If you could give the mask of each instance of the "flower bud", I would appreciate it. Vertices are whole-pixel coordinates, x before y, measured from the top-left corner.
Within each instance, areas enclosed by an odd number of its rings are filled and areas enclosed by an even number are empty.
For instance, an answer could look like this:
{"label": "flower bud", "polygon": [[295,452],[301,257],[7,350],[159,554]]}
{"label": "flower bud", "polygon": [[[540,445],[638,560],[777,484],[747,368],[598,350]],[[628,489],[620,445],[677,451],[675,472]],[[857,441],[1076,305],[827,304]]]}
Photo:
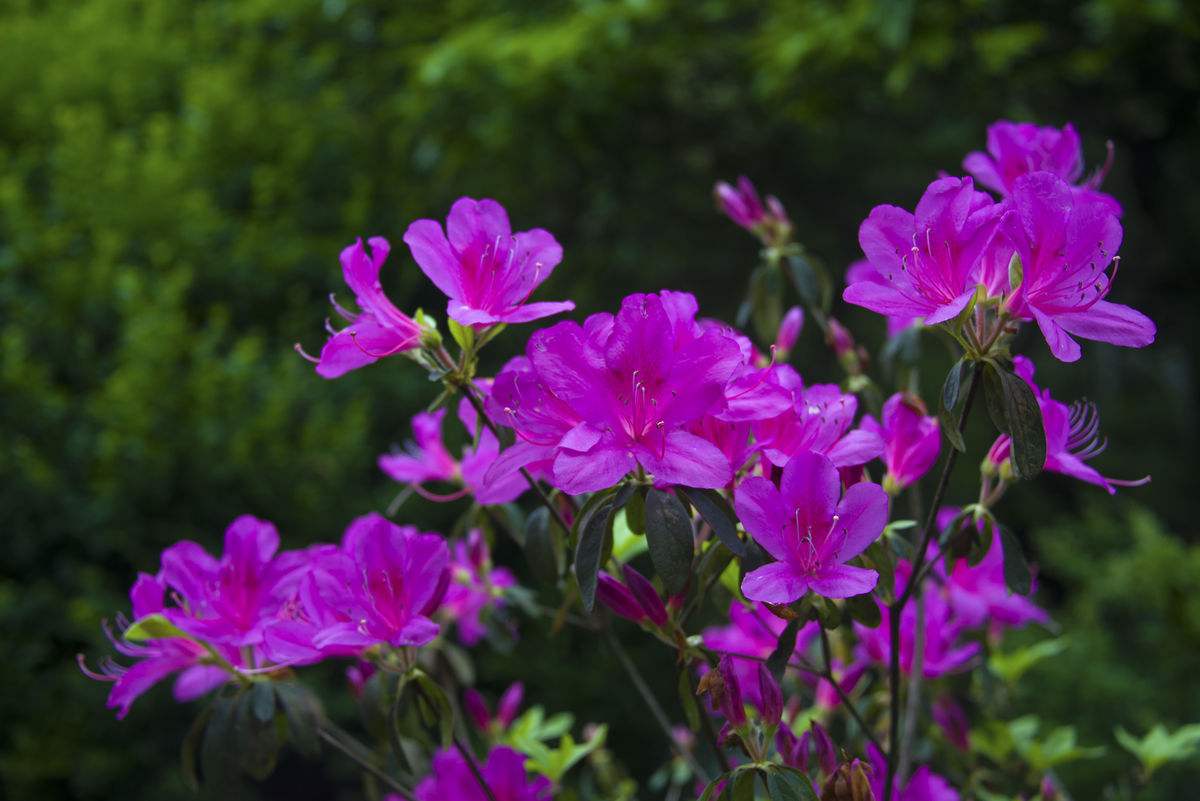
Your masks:
{"label": "flower bud", "polygon": [[932,716],[937,725],[941,727],[948,741],[961,751],[969,751],[970,747],[969,738],[969,721],[962,707],[952,698],[948,696],[942,696],[935,701],[932,707]]}
{"label": "flower bud", "polygon": [[829,318],[828,323],[829,327],[828,342],[830,346],[834,349],[836,355],[840,358],[848,354],[853,354],[855,348],[855,344],[852,334],[840,322],[833,318]]}
{"label": "flower bud", "polygon": [[502,728],[507,729],[516,717],[523,699],[524,690],[522,682],[515,682],[507,688],[498,701],[496,718]]}
{"label": "flower bud", "polygon": [[632,567],[626,564],[622,567],[626,584],[649,619],[657,626],[665,625],[668,620],[668,612],[661,598],[652,583]]}
{"label": "flower bud", "polygon": [[817,722],[813,721],[811,728],[817,758],[822,770],[827,774],[831,774],[837,770],[838,762],[836,749],[827,731]]}
{"label": "flower bud", "polygon": [[723,688],[720,696],[717,700],[718,709],[732,726],[737,727],[745,724],[746,718],[742,693],[733,664],[732,658],[727,654],[720,659],[718,670]]}
{"label": "flower bud", "polygon": [[841,765],[827,780],[821,791],[819,801],[877,801],[869,782],[869,768],[855,758],[851,763]]}
{"label": "flower bud", "polygon": [[765,213],[757,192],[752,183],[744,176],[739,176],[736,188],[725,182],[718,182],[714,188],[714,198],[719,207],[734,223],[750,231],[763,222]]}
{"label": "flower bud", "polygon": [[797,738],[789,726],[783,725],[777,730],[775,738],[775,745],[781,759],[785,765],[804,771],[808,769],[808,749],[809,735],[806,731],[801,738]]}
{"label": "flower bud", "polygon": [[481,694],[471,687],[464,692],[463,705],[467,716],[479,732],[487,732],[491,720],[491,716],[486,703]]}
{"label": "flower bud", "polygon": [[616,614],[631,621],[639,623],[647,619],[647,614],[638,600],[628,588],[612,577],[605,573],[599,573],[595,597]]}
{"label": "flower bud", "polygon": [[778,726],[781,720],[783,702],[782,693],[779,685],[765,664],[757,663],[757,674],[760,703],[759,709],[763,722],[772,727]]}
{"label": "flower bud", "polygon": [[1041,801],[1057,801],[1059,797],[1059,793],[1056,785],[1050,775],[1045,775],[1042,780],[1040,788],[1041,796]]}
{"label": "flower bud", "polygon": [[775,342],[777,356],[781,359],[785,358],[795,344],[802,329],[804,320],[803,310],[798,306],[792,306],[784,316],[780,324]]}

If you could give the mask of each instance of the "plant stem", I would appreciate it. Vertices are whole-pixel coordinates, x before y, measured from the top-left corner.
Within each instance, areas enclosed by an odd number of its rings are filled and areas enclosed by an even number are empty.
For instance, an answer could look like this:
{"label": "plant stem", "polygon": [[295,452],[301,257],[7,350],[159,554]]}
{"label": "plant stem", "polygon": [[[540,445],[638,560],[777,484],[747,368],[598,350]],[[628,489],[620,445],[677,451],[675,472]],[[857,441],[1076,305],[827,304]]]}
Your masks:
{"label": "plant stem", "polygon": [[833,687],[842,703],[863,731],[864,735],[876,748],[882,752],[882,747],[850,698],[833,675],[832,669],[831,650],[827,631],[821,626],[820,631],[820,638],[824,663],[824,670],[819,672]]}
{"label": "plant stem", "polygon": [[675,739],[671,724],[664,711],[635,665],[610,629],[605,629],[606,641],[637,690],[667,739],[673,751],[687,763],[701,780],[707,783],[710,779],[704,768],[688,750],[681,747]]}
{"label": "plant stem", "polygon": [[903,737],[900,744],[899,762],[896,772],[896,783],[902,785],[907,777],[912,755],[912,740],[914,736],[919,709],[923,672],[923,663],[925,611],[924,596],[918,593],[914,602],[916,613],[912,663],[909,678],[903,725]]}
{"label": "plant stem", "polygon": [[[944,498],[952,471],[957,461],[958,451],[947,440],[948,452],[931,504],[928,509],[921,541],[913,557],[912,572],[904,590],[889,609],[890,664],[889,669],[889,746],[883,799],[891,799],[899,764],[900,724],[899,706],[900,684],[900,626],[903,610],[920,583],[925,557],[935,529],[937,512]],[[965,428],[978,388],[979,381],[972,381],[965,400],[963,412],[958,428],[960,435]]]}
{"label": "plant stem", "polygon": [[456,735],[454,738],[454,745],[466,762],[476,781],[487,797],[488,801],[497,801],[496,797],[481,772],[475,760],[474,756],[470,751],[463,743],[461,739]]}
{"label": "plant stem", "polygon": [[[373,763],[368,757],[358,751],[366,752],[365,748],[352,737],[329,722],[325,722],[317,730],[318,736],[324,741],[345,755],[396,793],[405,801],[414,801],[411,792],[386,772]],[[354,743],[356,749],[342,741],[343,737]]]}

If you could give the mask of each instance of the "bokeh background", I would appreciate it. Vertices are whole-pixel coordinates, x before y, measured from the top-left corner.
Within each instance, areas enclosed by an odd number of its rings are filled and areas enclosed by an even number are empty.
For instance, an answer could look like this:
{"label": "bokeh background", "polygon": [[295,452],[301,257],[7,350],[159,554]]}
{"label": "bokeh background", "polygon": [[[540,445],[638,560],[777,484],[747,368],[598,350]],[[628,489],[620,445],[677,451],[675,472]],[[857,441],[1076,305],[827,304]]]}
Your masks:
{"label": "bokeh background", "polygon": [[[913,204],[929,180],[983,145],[986,125],[998,117],[1078,125],[1090,166],[1102,162],[1106,138],[1116,143],[1116,163],[1105,185],[1126,207],[1122,269],[1114,298],[1148,312],[1160,325],[1157,344],[1141,352],[1088,344],[1078,365],[1053,364],[1035,337],[1025,342],[1058,397],[1096,399],[1112,446],[1098,463],[1111,476],[1154,475],[1153,484],[1109,498],[1096,488],[1049,476],[1013,492],[1000,509],[1040,565],[1040,599],[1071,638],[1068,650],[1027,673],[1013,708],[1077,727],[1083,744],[1108,746],[1107,757],[1070,764],[1062,774],[1080,800],[1131,774],[1134,761],[1113,743],[1112,728],[1200,722],[1200,548],[1196,523],[1196,221],[1200,211],[1200,8],[1181,0],[1093,0],[1084,3],[722,0],[348,2],[344,0],[9,0],[0,7],[0,507],[4,536],[0,570],[0,795],[12,799],[188,798],[176,761],[193,709],[174,705],[165,686],[144,698],[120,724],[102,704],[106,690],[77,673],[74,654],[107,652],[97,621],[127,607],[125,593],[137,569],[155,570],[159,549],[184,536],[217,548],[226,522],[245,511],[276,521],[288,547],[336,537],[351,517],[386,505],[396,490],[374,467],[375,455],[407,436],[408,417],[432,397],[425,379],[396,361],[325,383],[291,350],[295,340],[319,348],[328,290],[341,290],[337,251],[356,235],[399,236],[414,217],[441,217],[460,194],[499,198],[519,228],[548,227],[565,246],[566,260],[542,291],[546,299],[575,298],[582,312],[613,308],[623,293],[678,286],[698,293],[704,313],[732,319],[756,257],[753,241],[713,211],[712,182],[744,172],[786,203],[802,241],[838,274],[857,256],[856,226],[875,203]],[[524,674],[534,701],[611,723],[612,750],[642,779],[667,757],[661,741],[605,653],[576,636],[547,641],[529,626],[524,647],[483,661],[487,689]],[[322,766],[289,757],[263,797],[358,798],[336,757]],[[386,287],[404,306],[442,312],[442,302],[401,248],[388,266]],[[1193,798],[1200,765],[1168,766],[1143,799]],[[837,378],[814,329],[806,330],[796,362],[808,380]],[[445,527],[459,510],[408,502],[404,517]],[[884,335],[880,320],[840,310],[874,350]],[[931,346],[926,392],[932,394],[948,361]],[[495,345],[494,364],[521,346],[517,332]],[[976,480],[968,464],[957,475],[963,498]]]}

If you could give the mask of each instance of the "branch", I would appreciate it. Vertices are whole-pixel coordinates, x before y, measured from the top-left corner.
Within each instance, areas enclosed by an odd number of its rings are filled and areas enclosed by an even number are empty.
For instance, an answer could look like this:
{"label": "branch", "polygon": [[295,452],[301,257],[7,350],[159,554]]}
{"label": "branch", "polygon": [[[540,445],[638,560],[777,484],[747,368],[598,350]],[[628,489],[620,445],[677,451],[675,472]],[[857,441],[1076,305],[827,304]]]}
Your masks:
{"label": "branch", "polygon": [[[358,751],[366,752],[365,747],[351,736],[343,731],[331,722],[325,721],[317,730],[318,736],[327,743],[345,755],[396,793],[405,801],[415,801],[411,792],[385,771],[377,766],[366,756]],[[354,744],[353,746],[342,741],[342,737]]]}

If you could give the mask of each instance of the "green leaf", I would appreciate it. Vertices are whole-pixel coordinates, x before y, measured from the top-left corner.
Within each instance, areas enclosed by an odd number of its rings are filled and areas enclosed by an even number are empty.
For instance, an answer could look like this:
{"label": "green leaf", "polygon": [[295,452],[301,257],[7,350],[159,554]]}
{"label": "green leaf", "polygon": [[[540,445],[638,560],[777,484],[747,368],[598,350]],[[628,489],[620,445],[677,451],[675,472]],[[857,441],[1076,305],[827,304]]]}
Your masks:
{"label": "green leaf", "polygon": [[130,642],[141,642],[149,640],[175,638],[190,638],[188,634],[173,624],[163,614],[155,613],[139,619],[129,626],[124,633],[124,639]]}
{"label": "green leaf", "polygon": [[470,326],[463,326],[452,318],[447,318],[447,324],[452,337],[462,350],[467,351],[473,345],[475,338],[475,334],[474,329]]}
{"label": "green leaf", "polygon": [[646,533],[649,553],[657,574],[662,578],[668,594],[674,595],[682,591],[690,580],[694,551],[694,534],[690,517],[682,503],[672,494],[651,488],[648,493],[646,503]]}
{"label": "green leaf", "polygon": [[1008,266],[1009,290],[1010,294],[1016,292],[1020,287],[1023,282],[1023,264],[1019,253],[1014,251],[1010,259]]}
{"label": "green leaf", "polygon": [[641,488],[632,495],[625,507],[625,514],[627,525],[633,533],[641,535],[645,534],[645,506],[646,494],[645,489]]}
{"label": "green leaf", "polygon": [[1141,764],[1146,777],[1149,778],[1159,767],[1170,762],[1184,761],[1192,759],[1200,755],[1200,724],[1191,724],[1180,728],[1173,733],[1169,733],[1163,725],[1157,724],[1140,740],[1121,727],[1114,729],[1114,735],[1119,744],[1135,756]]}
{"label": "green leaf", "polygon": [[563,533],[560,526],[551,517],[548,509],[540,506],[530,514],[526,522],[524,548],[526,559],[535,577],[543,584],[552,586],[556,584],[562,572],[563,552]]}
{"label": "green leaf", "polygon": [[1003,570],[1005,582],[1010,591],[1020,595],[1028,595],[1032,589],[1032,574],[1023,554],[1021,546],[1014,533],[1005,526],[1000,526],[999,530],[1003,551]]}
{"label": "green leaf", "polygon": [[677,488],[701,517],[713,530],[716,535],[736,556],[745,555],[746,547],[744,542],[737,534],[737,516],[725,497],[715,489]]}
{"label": "green leaf", "polygon": [[865,593],[845,599],[845,611],[856,621],[869,628],[877,628],[881,623],[881,613],[873,595],[869,593]]}
{"label": "green leaf", "polygon": [[879,576],[875,591],[885,603],[889,603],[893,600],[894,590],[895,555],[892,549],[883,538],[871,544],[860,557],[866,567],[876,570]]}
{"label": "green leaf", "polygon": [[1041,410],[1036,397],[1027,383],[1013,372],[1002,369],[989,361],[984,384],[989,413],[998,426],[997,415],[1003,420],[1002,431],[1010,435],[1012,442],[1012,465],[1017,478],[1031,479],[1041,472],[1046,459],[1047,445]]}
{"label": "green leaf", "polygon": [[769,656],[766,663],[768,668],[777,682],[781,682],[788,663],[795,649],[797,636],[802,620],[794,619],[787,622],[786,626],[780,634],[775,648]]}
{"label": "green leaf", "polygon": [[700,713],[691,684],[690,671],[685,668],[680,671],[677,683],[677,693],[686,719],[691,730],[697,733],[700,729],[701,724]]}
{"label": "green leaf", "polygon": [[[267,686],[265,692],[256,689],[261,682],[240,694],[238,699],[234,729],[235,746],[239,765],[245,773],[258,780],[266,779],[274,771],[280,746],[277,728],[274,721],[274,691]],[[258,713],[266,709],[267,703],[264,699],[269,697],[271,713],[263,720]]]}
{"label": "green leaf", "polygon": [[976,377],[977,362],[965,358],[958,361],[947,374],[942,390],[939,415],[944,435],[958,451],[965,452],[966,448],[961,431],[963,414],[965,410],[967,397],[970,393]]}
{"label": "green leaf", "polygon": [[200,764],[205,786],[212,789],[215,794],[235,793],[241,791],[237,747],[234,735],[236,712],[236,697],[221,691],[214,699],[208,723],[204,730],[200,752]]}
{"label": "green leaf", "polygon": [[749,768],[740,772],[736,772],[732,782],[731,797],[732,801],[754,801],[754,792],[757,772],[754,768]]}
{"label": "green leaf", "polygon": [[286,718],[288,738],[294,748],[304,756],[315,757],[319,752],[319,737],[317,731],[323,717],[320,702],[314,694],[297,681],[278,682],[275,687],[275,694]]}
{"label": "green leaf", "polygon": [[606,553],[611,549],[610,527],[612,512],[611,498],[607,498],[591,509],[586,520],[580,529],[575,558],[575,571],[581,594],[581,599],[585,610],[590,613],[594,609],[598,574]]}
{"label": "green leaf", "polygon": [[828,630],[832,630],[838,628],[842,621],[842,614],[840,609],[832,600],[813,594],[811,596],[813,605],[817,613],[817,617],[821,627]]}
{"label": "green leaf", "polygon": [[1020,680],[1028,670],[1043,660],[1060,654],[1068,647],[1069,641],[1064,636],[1054,639],[1044,640],[1027,647],[1008,652],[992,652],[988,660],[989,670],[1009,684],[1014,684]]}
{"label": "green leaf", "polygon": [[452,708],[444,691],[434,680],[421,670],[415,670],[407,682],[413,687],[412,701],[415,705],[420,723],[430,736],[444,748],[449,746],[453,741],[453,731],[454,717]]}
{"label": "green leaf", "polygon": [[181,769],[187,786],[194,792],[200,790],[200,781],[197,769],[199,751],[206,726],[212,714],[212,706],[210,705],[203,710],[194,721],[181,745]]}
{"label": "green leaf", "polygon": [[[831,297],[831,286],[824,270],[804,253],[800,252],[787,256],[787,264],[792,280],[803,303],[811,309],[819,309],[828,313]],[[773,341],[774,333],[764,340]]]}
{"label": "green leaf", "polygon": [[276,706],[275,692],[270,682],[266,681],[255,681],[249,690],[250,700],[250,708],[256,720],[263,723],[269,722],[274,719]]}
{"label": "green leaf", "polygon": [[794,769],[776,765],[767,771],[767,787],[768,797],[773,801],[817,801],[817,797],[807,776],[803,773]]}
{"label": "green leaf", "polygon": [[758,338],[763,342],[773,342],[778,331],[783,315],[783,288],[780,270],[771,264],[762,264],[752,273],[750,281],[750,299],[751,315]]}

